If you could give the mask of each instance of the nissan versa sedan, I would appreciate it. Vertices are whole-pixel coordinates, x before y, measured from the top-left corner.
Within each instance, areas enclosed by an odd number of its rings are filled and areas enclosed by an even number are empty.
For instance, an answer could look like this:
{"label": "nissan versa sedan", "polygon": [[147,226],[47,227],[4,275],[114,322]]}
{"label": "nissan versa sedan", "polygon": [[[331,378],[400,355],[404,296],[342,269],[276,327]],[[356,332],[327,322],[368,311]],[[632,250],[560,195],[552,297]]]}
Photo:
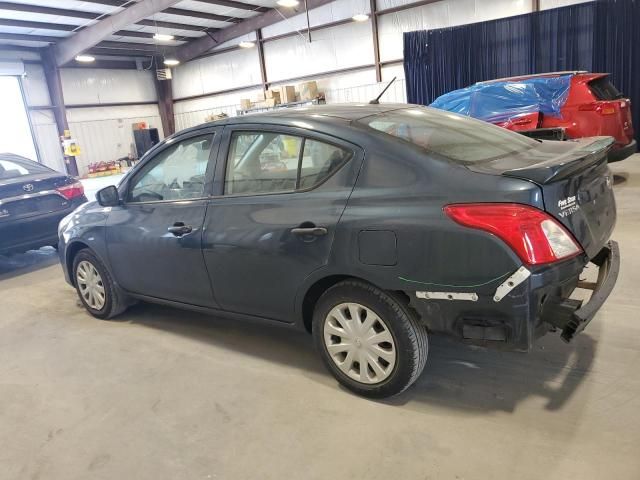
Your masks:
{"label": "nissan versa sedan", "polygon": [[57,172],[43,165],[14,154],[2,153],[0,157],[0,254],[26,251],[50,245],[58,246],[57,226],[60,221],[81,204],[87,201],[82,184],[77,180],[65,174]]}
{"label": "nissan versa sedan", "polygon": [[[323,106],[231,118],[182,131],[154,147],[119,184],[99,191],[97,201],[83,205],[60,223],[59,253],[66,277],[90,314],[103,320],[118,315],[137,299],[243,318],[283,323],[310,331],[327,369],[347,388],[364,396],[381,398],[400,393],[414,382],[426,364],[429,334],[446,333],[468,343],[527,351],[545,332],[556,331],[568,342],[590,322],[615,286],[620,261],[617,243],[609,240],[617,217],[607,156],[613,140],[602,136],[567,142],[537,141],[480,121],[424,107],[390,104]],[[587,302],[570,298],[576,288],[593,290]],[[580,278],[589,263],[599,271],[595,282]]]}

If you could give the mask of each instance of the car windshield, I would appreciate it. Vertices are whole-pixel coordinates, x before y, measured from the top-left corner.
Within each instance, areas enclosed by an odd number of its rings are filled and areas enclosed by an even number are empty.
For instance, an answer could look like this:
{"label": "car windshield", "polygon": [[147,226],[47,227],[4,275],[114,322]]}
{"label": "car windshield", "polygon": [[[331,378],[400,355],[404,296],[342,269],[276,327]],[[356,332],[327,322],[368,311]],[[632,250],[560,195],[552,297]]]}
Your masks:
{"label": "car windshield", "polygon": [[10,179],[29,175],[52,172],[51,170],[44,166],[26,159],[22,159],[18,157],[8,156],[0,157],[0,180],[5,179]]}
{"label": "car windshield", "polygon": [[359,121],[370,127],[456,161],[467,163],[473,163],[491,160],[521,152],[534,148],[538,145],[537,141],[524,136],[481,121],[467,118],[459,115],[422,107],[390,111],[364,118]]}

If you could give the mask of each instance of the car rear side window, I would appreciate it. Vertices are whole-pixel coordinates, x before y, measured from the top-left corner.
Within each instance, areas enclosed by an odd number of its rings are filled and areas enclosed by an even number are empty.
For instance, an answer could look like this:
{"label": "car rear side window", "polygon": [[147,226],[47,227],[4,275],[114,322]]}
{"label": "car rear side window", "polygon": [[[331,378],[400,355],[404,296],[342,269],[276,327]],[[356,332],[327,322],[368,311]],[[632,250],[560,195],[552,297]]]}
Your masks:
{"label": "car rear side window", "polygon": [[49,169],[36,163],[32,165],[28,163],[2,159],[0,162],[0,179],[11,179],[34,174],[47,173],[52,172]]}
{"label": "car rear side window", "polygon": [[590,89],[593,94],[597,100],[605,101],[614,100],[618,99],[623,98],[623,94],[617,90],[617,89],[611,82],[607,76],[597,78],[589,82],[588,83]]}
{"label": "car rear side window", "polygon": [[352,152],[344,148],[320,141],[274,132],[234,132],[231,141],[225,177],[225,195],[246,195],[290,192],[312,188],[325,180],[352,157]]}
{"label": "car rear side window", "polygon": [[129,197],[129,202],[169,201],[198,198],[204,196],[205,175],[212,144],[213,134],[208,134],[182,140],[160,152],[151,159],[133,179]]}
{"label": "car rear side window", "polygon": [[478,120],[468,118],[455,114],[424,108],[409,108],[379,114],[362,119],[359,121],[376,130],[401,139],[424,149],[454,160],[466,163],[472,163],[491,160],[528,150],[537,146],[538,142],[524,136]]}

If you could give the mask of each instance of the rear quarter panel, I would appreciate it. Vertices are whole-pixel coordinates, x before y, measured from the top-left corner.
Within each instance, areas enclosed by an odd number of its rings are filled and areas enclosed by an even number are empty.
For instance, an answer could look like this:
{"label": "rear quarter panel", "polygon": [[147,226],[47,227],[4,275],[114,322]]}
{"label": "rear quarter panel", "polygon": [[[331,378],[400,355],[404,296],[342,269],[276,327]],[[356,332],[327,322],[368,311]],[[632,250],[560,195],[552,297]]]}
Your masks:
{"label": "rear quarter panel", "polygon": [[[329,265],[306,281],[306,287],[327,274],[349,275],[364,279],[384,289],[393,290],[469,291],[491,293],[504,277],[518,268],[522,262],[502,241],[487,233],[462,227],[445,216],[442,209],[446,204],[470,202],[512,202],[530,204],[543,208],[539,188],[530,182],[491,175],[474,173],[462,166],[440,158],[432,157],[402,141],[373,139],[366,147],[366,157],[355,188],[337,229]],[[393,248],[393,238],[388,232],[395,234],[395,256],[386,251],[381,252],[382,261],[372,263],[370,247],[363,260],[361,233],[370,231],[387,233],[376,237],[387,242],[386,249]]]}

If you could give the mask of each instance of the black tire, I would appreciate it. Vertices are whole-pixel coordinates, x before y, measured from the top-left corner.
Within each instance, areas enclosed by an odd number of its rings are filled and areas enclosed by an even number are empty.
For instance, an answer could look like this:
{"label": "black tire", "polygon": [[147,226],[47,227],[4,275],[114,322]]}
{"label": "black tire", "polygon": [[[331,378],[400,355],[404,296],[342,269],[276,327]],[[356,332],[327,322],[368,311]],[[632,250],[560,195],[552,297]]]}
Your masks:
{"label": "black tire", "polygon": [[[400,297],[381,290],[372,285],[356,280],[348,280],[339,283],[328,289],[317,302],[314,312],[312,330],[315,344],[326,367],[344,387],[362,396],[370,398],[384,398],[396,395],[402,392],[415,382],[424,368],[428,354],[428,337],[426,328],[420,323],[416,315]],[[343,303],[356,303],[371,310],[381,319],[391,334],[395,344],[396,359],[394,367],[387,378],[378,383],[370,384],[354,380],[342,371],[333,360],[327,349],[324,337],[324,327],[329,314],[334,308]]]}
{"label": "black tire", "polygon": [[[73,279],[79,299],[87,311],[93,316],[100,319],[110,319],[125,311],[128,306],[124,295],[113,281],[112,277],[109,272],[103,264],[91,250],[87,249],[82,249],[74,256],[72,273]],[[77,273],[78,265],[84,261],[88,262],[93,265],[100,275],[105,292],[105,299],[104,304],[100,310],[93,308],[87,303],[80,290],[77,279]]]}

